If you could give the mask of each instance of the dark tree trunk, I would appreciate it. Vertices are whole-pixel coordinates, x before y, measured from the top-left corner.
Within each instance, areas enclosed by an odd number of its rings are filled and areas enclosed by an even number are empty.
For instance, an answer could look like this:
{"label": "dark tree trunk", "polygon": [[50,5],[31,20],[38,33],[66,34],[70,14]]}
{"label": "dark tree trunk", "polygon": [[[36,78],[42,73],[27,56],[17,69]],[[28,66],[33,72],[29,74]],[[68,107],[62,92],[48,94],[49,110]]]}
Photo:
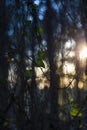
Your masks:
{"label": "dark tree trunk", "polygon": [[[6,55],[8,48],[8,40],[6,32],[7,34],[8,20],[7,18],[6,20],[6,9],[5,0],[1,0],[0,3],[0,116],[3,118],[5,118],[7,113],[3,113],[6,109],[8,105],[8,97],[9,93],[8,88],[8,81],[7,83],[8,75],[8,64]],[[4,119],[3,121],[5,121]]]}
{"label": "dark tree trunk", "polygon": [[[8,22],[6,18],[6,11],[5,0],[1,0],[0,3],[0,86],[1,92],[3,89],[2,95],[3,94],[3,97],[4,99],[2,104],[5,105],[5,106],[0,105],[2,106],[2,109],[5,108],[5,107],[7,103],[7,99],[8,98],[4,97],[8,95],[8,87],[7,83],[8,73],[8,64],[6,55],[8,47],[8,41],[6,33],[7,33]],[[4,92],[4,95],[3,93],[3,92]]]}
{"label": "dark tree trunk", "polygon": [[56,73],[57,65],[56,67],[55,56],[55,47],[53,33],[54,33],[54,29],[53,24],[55,24],[55,21],[52,20],[55,19],[55,15],[51,6],[51,1],[49,0],[47,2],[47,9],[45,19],[46,17],[45,21],[45,25],[46,33],[47,41],[48,57],[50,68],[50,98],[51,108],[51,112],[50,114],[51,118],[50,129],[55,130],[59,129],[58,128],[58,93],[59,81],[59,77]]}
{"label": "dark tree trunk", "polygon": [[37,89],[36,79],[35,64],[35,49],[36,45],[37,33],[37,14],[36,9],[33,4],[33,2],[31,2],[32,7],[32,11],[33,21],[31,29],[31,49],[32,57],[31,55],[32,59],[32,64],[31,69],[32,67],[32,73],[31,84],[30,89],[31,103],[31,130],[33,130],[38,129],[39,130],[39,110],[38,107],[39,109],[38,104],[36,91]]}

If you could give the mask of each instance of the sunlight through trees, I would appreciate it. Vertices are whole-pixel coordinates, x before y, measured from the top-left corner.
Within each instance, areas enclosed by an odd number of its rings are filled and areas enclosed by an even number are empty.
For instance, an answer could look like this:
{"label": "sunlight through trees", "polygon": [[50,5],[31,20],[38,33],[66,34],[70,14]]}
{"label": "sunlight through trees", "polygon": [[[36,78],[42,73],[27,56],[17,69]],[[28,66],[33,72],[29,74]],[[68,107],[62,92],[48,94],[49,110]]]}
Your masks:
{"label": "sunlight through trees", "polygon": [[86,104],[87,96],[87,4],[86,0],[72,0],[74,1],[66,0],[1,0],[0,3],[0,130],[57,130],[87,130],[87,102]]}

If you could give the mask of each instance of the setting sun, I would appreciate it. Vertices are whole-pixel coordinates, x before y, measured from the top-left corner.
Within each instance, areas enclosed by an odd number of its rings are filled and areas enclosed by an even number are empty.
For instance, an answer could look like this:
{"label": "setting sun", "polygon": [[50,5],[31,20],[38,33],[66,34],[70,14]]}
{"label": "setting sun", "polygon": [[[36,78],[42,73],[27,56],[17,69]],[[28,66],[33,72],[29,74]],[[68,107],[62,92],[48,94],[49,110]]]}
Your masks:
{"label": "setting sun", "polygon": [[87,58],[87,47],[84,47],[81,51],[79,57],[80,55],[80,59],[82,59]]}

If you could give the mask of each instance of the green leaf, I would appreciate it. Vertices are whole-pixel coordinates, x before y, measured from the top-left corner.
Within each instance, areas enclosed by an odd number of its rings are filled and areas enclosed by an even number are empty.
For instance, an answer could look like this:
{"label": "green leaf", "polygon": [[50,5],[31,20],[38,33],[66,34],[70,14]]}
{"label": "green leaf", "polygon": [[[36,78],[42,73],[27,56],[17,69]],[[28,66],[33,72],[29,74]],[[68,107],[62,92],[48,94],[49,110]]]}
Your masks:
{"label": "green leaf", "polygon": [[70,112],[71,116],[83,117],[81,116],[83,115],[81,110],[80,109],[79,105],[76,103],[74,103]]}
{"label": "green leaf", "polygon": [[80,123],[79,128],[83,128],[83,125],[81,124]]}
{"label": "green leaf", "polygon": [[82,117],[83,113],[82,115],[82,112],[79,112],[78,117]]}
{"label": "green leaf", "polygon": [[3,124],[4,127],[8,126],[9,122],[5,121]]}
{"label": "green leaf", "polygon": [[40,59],[44,60],[46,57],[46,52],[44,51],[39,51],[38,54],[39,59]]}
{"label": "green leaf", "polygon": [[42,36],[44,31],[43,27],[39,27],[38,29],[38,33]]}
{"label": "green leaf", "polygon": [[79,108],[78,104],[76,103],[74,103],[73,106],[73,108]]}
{"label": "green leaf", "polygon": [[29,27],[31,23],[31,20],[27,20],[26,23]]}
{"label": "green leaf", "polygon": [[82,117],[82,112],[79,112],[79,109],[75,108],[73,109],[72,109],[70,113],[72,117],[73,116]]}
{"label": "green leaf", "polygon": [[36,62],[36,67],[41,67],[45,68],[45,66],[44,62],[40,59],[39,58]]}
{"label": "green leaf", "polygon": [[74,98],[69,98],[69,102],[71,103],[74,102]]}
{"label": "green leaf", "polygon": [[34,8],[37,9],[38,8],[38,4],[34,4]]}
{"label": "green leaf", "polygon": [[25,76],[27,77],[31,77],[33,73],[32,70],[26,70],[24,73]]}

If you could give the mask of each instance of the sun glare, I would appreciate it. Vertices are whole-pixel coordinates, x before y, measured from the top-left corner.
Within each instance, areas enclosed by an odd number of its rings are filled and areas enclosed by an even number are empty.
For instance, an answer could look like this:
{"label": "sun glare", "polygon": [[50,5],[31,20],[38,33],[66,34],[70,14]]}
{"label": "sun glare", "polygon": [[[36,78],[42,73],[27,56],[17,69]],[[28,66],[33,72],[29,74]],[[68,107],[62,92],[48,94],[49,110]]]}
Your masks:
{"label": "sun glare", "polygon": [[73,73],[75,72],[75,68],[74,64],[70,63],[65,63],[64,70],[65,75],[66,74]]}
{"label": "sun glare", "polygon": [[84,47],[81,51],[79,57],[80,55],[80,59],[82,59],[87,58],[87,47]]}
{"label": "sun glare", "polygon": [[83,87],[83,82],[81,81],[79,81],[78,86],[81,90]]}

